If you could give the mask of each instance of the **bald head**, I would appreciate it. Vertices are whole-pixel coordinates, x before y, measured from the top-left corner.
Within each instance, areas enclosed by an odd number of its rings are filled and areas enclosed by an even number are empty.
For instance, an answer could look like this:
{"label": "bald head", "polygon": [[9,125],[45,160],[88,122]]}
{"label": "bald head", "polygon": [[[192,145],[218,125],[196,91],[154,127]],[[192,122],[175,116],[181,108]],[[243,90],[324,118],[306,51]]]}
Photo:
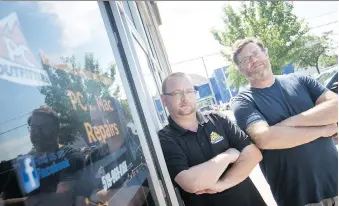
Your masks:
{"label": "bald head", "polygon": [[167,108],[171,116],[177,118],[175,119],[181,118],[185,116],[192,115],[196,112],[196,93],[190,77],[186,74],[182,72],[177,72],[169,75],[164,81],[162,87],[162,94],[161,96],[163,103]]}
{"label": "bald head", "polygon": [[163,94],[168,92],[168,85],[169,87],[168,83],[171,79],[176,78],[181,78],[179,77],[186,78],[192,83],[192,81],[190,77],[185,73],[181,72],[174,72],[176,73],[171,73],[170,75],[165,78],[162,84],[162,92]]}

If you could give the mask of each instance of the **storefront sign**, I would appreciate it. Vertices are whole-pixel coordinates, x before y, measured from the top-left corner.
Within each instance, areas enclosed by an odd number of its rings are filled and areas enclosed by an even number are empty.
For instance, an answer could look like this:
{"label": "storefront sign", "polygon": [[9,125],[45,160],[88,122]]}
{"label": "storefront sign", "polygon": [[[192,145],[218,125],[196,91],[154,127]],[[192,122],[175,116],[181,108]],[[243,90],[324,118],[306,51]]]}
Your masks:
{"label": "storefront sign", "polygon": [[3,19],[0,20],[0,78],[13,82],[26,85],[35,86],[39,86],[50,85],[49,79],[45,71],[41,69],[41,65],[38,64],[33,54],[27,44],[24,36],[21,30],[19,21],[16,14],[12,13]]}

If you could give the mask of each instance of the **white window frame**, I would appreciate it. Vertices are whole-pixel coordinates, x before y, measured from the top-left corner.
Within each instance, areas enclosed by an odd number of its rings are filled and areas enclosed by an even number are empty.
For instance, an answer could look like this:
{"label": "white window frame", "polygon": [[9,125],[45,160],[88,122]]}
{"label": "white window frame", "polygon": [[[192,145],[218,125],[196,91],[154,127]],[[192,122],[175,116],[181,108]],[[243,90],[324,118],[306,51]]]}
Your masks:
{"label": "white window frame", "polygon": [[[127,75],[119,52],[117,39],[112,27],[110,23],[110,18],[109,18],[105,8],[104,2],[99,1],[98,3],[104,23],[111,45],[112,49],[116,62],[117,68],[119,72],[122,83],[126,94],[127,100],[138,134],[139,139],[143,154],[145,158],[149,173],[150,178],[148,178],[151,184],[150,187],[151,191],[154,195],[153,198],[157,205],[166,205],[165,198],[157,173],[152,157],[149,146],[147,142],[144,130],[141,123],[142,120],[140,119],[135,102],[137,101],[132,94],[132,90],[128,81]],[[122,22],[119,22],[120,18],[120,14],[116,14],[116,10],[118,12],[119,2],[114,2],[114,4],[111,3],[110,5],[115,19],[119,19],[116,21],[117,25]],[[124,37],[122,34],[122,40]],[[128,50],[125,52],[128,53]]]}
{"label": "white window frame", "polygon": [[[156,52],[154,40],[150,39],[150,43],[146,33],[151,37],[151,35],[150,31],[146,31],[143,29],[147,29],[150,30],[150,29],[146,23],[147,22],[143,22],[142,18],[139,14],[137,3],[139,4],[143,3],[145,4],[148,2],[145,2],[125,1],[129,6],[130,11],[131,9],[133,20],[134,18],[134,24],[128,17],[127,19],[128,25],[129,23],[129,28],[131,32],[137,41],[141,46],[147,55],[151,64],[150,66],[154,81],[155,81],[159,95],[163,92],[161,91],[162,85],[162,80],[166,76],[160,64],[159,63],[161,58],[159,58],[159,53]],[[165,107],[161,102],[163,108],[166,116],[167,117],[168,116],[168,112]],[[168,122],[166,118],[164,123],[158,123],[162,126],[161,127],[165,126]],[[161,79],[159,79],[158,74],[154,73],[159,73],[161,77]]]}
{"label": "white window frame", "polygon": [[[117,42],[118,39],[110,23],[110,19],[106,11],[104,2],[98,1],[99,6],[109,38],[120,75],[131,111],[138,133],[141,145],[151,177],[152,184],[154,187],[154,191],[158,205],[166,205],[165,195],[161,184],[164,185],[169,196],[170,204],[174,206],[179,206],[179,204],[165,161],[157,133],[156,124],[153,120],[150,108],[146,103],[150,100],[145,89],[144,79],[141,72],[141,69],[132,40],[132,33],[129,27],[126,19],[123,13],[123,9],[120,2],[112,1],[109,2],[120,38],[121,42]],[[130,74],[128,79],[124,66],[121,55],[118,49],[118,43],[122,45],[128,64]],[[143,128],[138,112],[136,104],[136,101],[140,102],[142,112],[147,122],[146,121],[147,128]],[[164,180],[162,183],[158,177],[153,159],[158,163],[160,172]],[[133,95],[132,89],[128,80],[132,78],[134,86],[133,89],[138,95],[137,100]],[[149,146],[147,142],[145,130],[148,130],[153,146]],[[151,155],[150,149],[154,150],[156,155],[155,157]]]}
{"label": "white window frame", "polygon": [[[160,66],[157,60],[153,57],[148,44],[145,44],[143,39],[142,36],[141,37],[139,33],[134,27],[134,26],[131,21],[127,18],[126,20],[128,25],[128,27],[132,35],[132,36],[139,44],[144,51],[147,56],[148,60],[152,62],[149,65],[149,67],[153,77],[153,79],[157,88],[158,94],[160,98],[161,91],[161,87],[162,83],[161,81],[155,73],[156,72],[162,73],[162,72],[161,68],[159,71]],[[160,129],[165,126],[168,122],[166,118],[165,123],[161,123],[159,119],[157,117],[158,125],[159,125],[158,129]],[[167,117],[167,111],[165,110],[165,106],[161,103]],[[155,112],[157,112],[155,106],[154,107],[154,116],[157,116]],[[144,80],[144,85],[146,85],[146,83]],[[152,99],[151,95],[149,95],[150,97],[150,99]],[[140,24],[142,22],[139,22],[139,26]],[[152,65],[153,63],[155,66],[155,67]],[[143,32],[142,35],[145,35]]]}

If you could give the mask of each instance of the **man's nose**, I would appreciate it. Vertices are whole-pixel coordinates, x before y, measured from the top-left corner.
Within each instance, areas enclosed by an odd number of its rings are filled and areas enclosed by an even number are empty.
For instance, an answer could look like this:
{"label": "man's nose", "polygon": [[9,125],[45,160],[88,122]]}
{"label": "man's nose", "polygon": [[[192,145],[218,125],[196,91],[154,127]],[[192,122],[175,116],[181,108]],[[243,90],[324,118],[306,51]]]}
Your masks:
{"label": "man's nose", "polygon": [[181,100],[183,101],[188,99],[186,98],[187,96],[188,95],[184,92],[182,92],[181,95]]}
{"label": "man's nose", "polygon": [[250,62],[255,63],[258,61],[258,56],[250,56],[250,60],[249,58]]}
{"label": "man's nose", "polygon": [[42,133],[42,129],[38,127],[32,127],[30,133],[35,136],[37,135],[41,135]]}

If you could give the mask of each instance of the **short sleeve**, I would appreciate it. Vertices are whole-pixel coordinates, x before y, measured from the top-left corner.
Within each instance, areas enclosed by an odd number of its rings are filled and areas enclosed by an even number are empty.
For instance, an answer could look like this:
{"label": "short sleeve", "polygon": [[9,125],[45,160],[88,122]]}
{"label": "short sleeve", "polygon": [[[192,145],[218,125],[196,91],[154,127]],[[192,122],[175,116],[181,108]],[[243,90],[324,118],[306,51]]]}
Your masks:
{"label": "short sleeve", "polygon": [[259,121],[266,121],[266,120],[260,112],[254,107],[253,103],[252,103],[248,100],[239,96],[237,96],[232,104],[232,108],[236,121],[237,125],[244,131],[246,132],[246,130],[250,125]]}
{"label": "short sleeve", "polygon": [[165,137],[163,133],[159,132],[158,134],[159,136],[161,145],[166,163],[169,172],[172,180],[178,175],[181,171],[189,169],[189,166],[187,157],[182,149],[178,144],[178,143],[174,141],[171,137]]}
{"label": "short sleeve", "polygon": [[301,84],[302,84],[306,87],[311,98],[314,103],[315,103],[320,96],[325,92],[329,90],[328,89],[311,77],[302,75],[296,75],[296,76]]}
{"label": "short sleeve", "polygon": [[85,166],[85,159],[84,155],[80,152],[73,150],[75,151],[70,151],[66,156],[65,154],[65,159],[67,159],[69,163],[69,167],[65,168],[61,173],[60,178],[60,182],[74,181],[81,177],[83,170]]}
{"label": "short sleeve", "polygon": [[238,151],[242,151],[245,147],[251,144],[252,144],[251,140],[248,135],[244,132],[226,116],[222,115],[219,115],[220,121],[221,122],[227,137],[230,144],[230,147],[233,148],[237,149]]}

